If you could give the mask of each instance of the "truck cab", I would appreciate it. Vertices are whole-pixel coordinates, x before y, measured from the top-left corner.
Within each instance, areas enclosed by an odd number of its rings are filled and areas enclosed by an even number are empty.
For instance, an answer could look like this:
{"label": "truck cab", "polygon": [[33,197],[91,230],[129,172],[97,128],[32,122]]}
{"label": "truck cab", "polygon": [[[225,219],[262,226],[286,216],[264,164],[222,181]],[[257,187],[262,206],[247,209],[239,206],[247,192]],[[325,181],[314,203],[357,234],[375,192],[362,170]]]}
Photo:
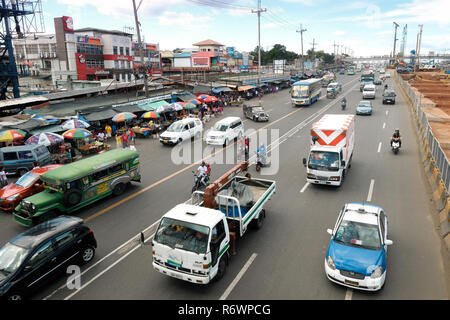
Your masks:
{"label": "truck cab", "polygon": [[345,160],[342,147],[332,146],[318,146],[316,147],[312,147],[308,159],[304,158],[303,162],[307,169],[307,181],[311,183],[318,184],[340,186],[342,182],[347,166]]}

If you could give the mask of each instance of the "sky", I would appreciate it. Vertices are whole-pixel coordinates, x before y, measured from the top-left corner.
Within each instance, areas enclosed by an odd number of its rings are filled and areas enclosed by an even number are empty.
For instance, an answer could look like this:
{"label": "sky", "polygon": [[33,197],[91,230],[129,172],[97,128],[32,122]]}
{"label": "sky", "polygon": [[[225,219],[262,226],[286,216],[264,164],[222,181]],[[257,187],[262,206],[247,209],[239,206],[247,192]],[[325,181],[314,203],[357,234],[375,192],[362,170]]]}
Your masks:
{"label": "sky", "polygon": [[[261,7],[268,10],[261,13],[261,45],[266,51],[278,43],[286,46],[288,50],[301,54],[300,25],[306,30],[303,34],[303,42],[304,52],[311,48],[314,40],[315,49],[333,53],[335,43],[341,45],[340,50],[353,51],[354,56],[388,55],[392,52],[394,39],[394,21],[398,24],[396,53],[400,50],[404,26],[407,25],[407,39],[405,47],[405,54],[415,49],[419,23],[423,25],[421,54],[431,51],[438,53],[450,53],[450,0],[382,0],[378,1],[302,0],[261,0]],[[257,8],[257,0],[141,0],[136,0],[137,5],[141,2],[138,12],[142,33],[146,43],[160,43],[160,50],[172,50],[176,48],[192,48],[194,43],[210,38],[227,46],[233,46],[239,51],[252,51],[258,44],[258,19],[256,13],[251,12]],[[43,15],[46,33],[54,33],[53,17],[69,16],[73,18],[75,28],[93,27],[97,28],[124,31],[126,27],[135,27],[132,0],[42,0]]]}

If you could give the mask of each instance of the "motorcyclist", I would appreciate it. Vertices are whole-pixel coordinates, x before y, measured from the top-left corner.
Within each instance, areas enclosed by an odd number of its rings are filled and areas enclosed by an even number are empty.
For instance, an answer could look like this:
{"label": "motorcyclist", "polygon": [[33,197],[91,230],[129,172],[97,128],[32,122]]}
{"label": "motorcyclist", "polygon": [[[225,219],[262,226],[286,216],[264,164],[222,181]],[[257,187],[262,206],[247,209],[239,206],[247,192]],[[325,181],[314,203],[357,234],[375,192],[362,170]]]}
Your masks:
{"label": "motorcyclist", "polygon": [[384,87],[385,91],[386,90],[388,89],[388,85],[386,84]]}
{"label": "motorcyclist", "polygon": [[205,182],[206,182],[206,179],[205,179],[208,169],[204,160],[201,164],[198,168],[195,174],[196,176],[197,177],[201,179]]}
{"label": "motorcyclist", "polygon": [[207,169],[205,173],[205,178],[204,180],[206,184],[209,180],[210,179],[211,167],[209,162],[206,162],[206,167]]}
{"label": "motorcyclist", "polygon": [[343,109],[345,109],[347,101],[345,97],[342,99],[342,101],[341,105]]}
{"label": "motorcyclist", "polygon": [[401,136],[398,128],[396,128],[391,138],[391,142],[390,144],[392,148],[392,143],[395,142],[399,142],[399,147],[401,147]]}
{"label": "motorcyclist", "polygon": [[257,150],[257,161],[260,161],[262,165],[265,165],[266,163],[266,157],[267,151],[265,146],[263,142]]}

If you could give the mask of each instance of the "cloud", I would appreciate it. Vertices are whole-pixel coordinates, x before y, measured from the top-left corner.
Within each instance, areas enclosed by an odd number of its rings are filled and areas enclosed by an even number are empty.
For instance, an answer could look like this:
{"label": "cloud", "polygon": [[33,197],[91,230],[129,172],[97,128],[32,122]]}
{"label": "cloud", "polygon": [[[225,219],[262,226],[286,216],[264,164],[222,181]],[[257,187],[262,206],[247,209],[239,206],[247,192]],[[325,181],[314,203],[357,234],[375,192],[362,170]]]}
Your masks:
{"label": "cloud", "polygon": [[179,12],[165,11],[158,19],[160,26],[181,26],[193,28],[194,27],[199,28],[203,28],[205,23],[211,21],[211,17],[207,16],[203,17],[194,16],[194,15],[188,12]]}
{"label": "cloud", "polygon": [[342,30],[337,30],[333,32],[330,34],[333,36],[343,36],[347,34],[347,32]]}

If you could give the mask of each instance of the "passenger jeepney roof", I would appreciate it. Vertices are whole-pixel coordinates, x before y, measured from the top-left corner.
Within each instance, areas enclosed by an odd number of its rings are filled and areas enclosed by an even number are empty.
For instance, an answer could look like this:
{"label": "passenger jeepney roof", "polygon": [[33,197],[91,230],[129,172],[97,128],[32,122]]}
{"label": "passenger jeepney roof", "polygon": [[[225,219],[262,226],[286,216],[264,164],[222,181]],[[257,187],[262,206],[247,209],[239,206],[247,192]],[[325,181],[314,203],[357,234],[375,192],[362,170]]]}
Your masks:
{"label": "passenger jeepney roof", "polygon": [[179,204],[166,213],[164,216],[169,218],[192,223],[207,226],[212,228],[221,220],[224,218],[224,214],[220,211],[196,205],[185,204]]}
{"label": "passenger jeepney roof", "polygon": [[139,152],[124,148],[122,149],[115,149],[110,151],[68,164],[45,173],[42,177],[56,181],[70,181],[88,174],[110,164],[117,163],[135,158],[139,156]]}

